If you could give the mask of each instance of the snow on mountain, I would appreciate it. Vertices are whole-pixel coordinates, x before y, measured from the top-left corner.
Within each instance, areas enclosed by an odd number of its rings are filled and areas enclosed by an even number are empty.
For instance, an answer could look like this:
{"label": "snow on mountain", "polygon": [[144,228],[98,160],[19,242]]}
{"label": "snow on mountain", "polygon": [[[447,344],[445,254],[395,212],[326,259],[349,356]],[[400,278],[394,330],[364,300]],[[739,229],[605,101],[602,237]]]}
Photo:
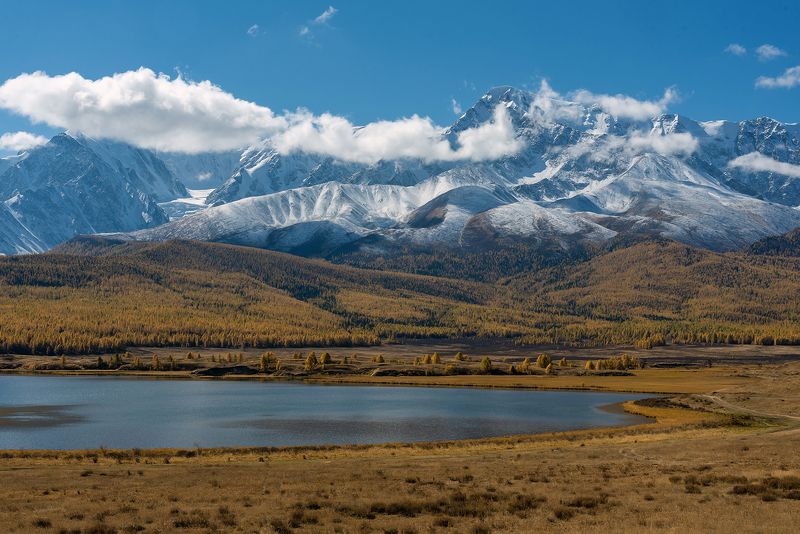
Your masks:
{"label": "snow on mountain", "polygon": [[688,161],[692,166],[717,177],[733,189],[752,196],[787,205],[797,205],[800,201],[800,178],[769,171],[757,171],[743,167],[732,167],[728,164],[738,157],[753,153],[761,154],[778,162],[800,165],[800,124],[784,124],[767,117],[762,117],[737,123],[721,121],[696,122],[690,119],[673,115],[663,115],[654,121],[654,129],[666,133],[689,132],[698,140],[699,148]]}
{"label": "snow on mountain", "polygon": [[[460,133],[491,121],[498,106],[503,106],[524,149],[496,160],[433,162],[412,159],[386,160],[367,165],[304,152],[280,153],[266,140],[239,153],[184,155],[142,150],[120,143],[64,134],[22,156],[0,160],[0,198],[6,211],[0,214],[0,253],[41,251],[79,232],[125,233],[136,239],[187,238],[235,243],[322,255],[338,248],[368,246],[379,252],[395,250],[399,246],[490,246],[498,240],[520,239],[563,248],[602,242],[621,234],[657,234],[717,250],[728,250],[800,226],[799,211],[788,206],[800,206],[800,178],[793,169],[800,164],[800,126],[762,118],[736,123],[724,121],[698,122],[680,115],[664,114],[648,119],[616,117],[598,104],[569,101],[550,91],[530,92],[500,86],[489,91],[441,134],[456,148]],[[760,158],[754,167],[752,153]]]}
{"label": "snow on mountain", "polygon": [[44,252],[50,247],[43,242],[18,220],[14,213],[4,204],[0,204],[0,248],[1,254],[21,254],[33,252]]}
{"label": "snow on mountain", "polygon": [[[281,154],[264,145],[247,150],[235,175],[208,198],[219,206],[159,228],[134,233],[136,239],[194,238],[317,254],[343,247],[368,246],[376,252],[393,250],[399,246],[446,247],[489,245],[498,239],[517,238],[566,249],[588,243],[600,243],[620,234],[657,234],[716,250],[730,250],[800,225],[796,210],[757,198],[732,185],[734,170],[726,165],[739,151],[771,147],[760,134],[756,145],[747,144],[753,124],[699,123],[685,117],[665,114],[650,120],[618,119],[596,106],[585,106],[501,86],[490,91],[443,134],[456,140],[456,134],[490,119],[496,105],[505,106],[526,149],[497,161],[447,163],[437,167],[416,161],[383,162],[369,167],[304,153]],[[787,140],[773,128],[777,143]]]}
{"label": "snow on mountain", "polygon": [[[0,255],[43,251],[78,234],[86,233],[131,231],[161,224],[205,208],[205,198],[239,165],[239,153],[185,155],[162,153],[141,149],[116,141],[95,139],[76,133],[67,132],[56,136],[47,144],[17,155],[0,159],[0,201],[5,209],[0,216]],[[187,189],[185,183],[211,185],[203,189]]]}
{"label": "snow on mountain", "polygon": [[636,157],[625,172],[602,181],[594,182],[575,194],[553,204],[596,214],[594,220],[608,228],[618,231],[653,233],[714,250],[729,250],[743,247],[765,236],[782,233],[800,225],[797,212],[788,207],[770,203],[730,190],[711,177],[699,173],[682,160],[654,154],[645,154]]}
{"label": "snow on mountain", "polygon": [[410,186],[442,172],[451,166],[444,164],[428,164],[415,160],[382,161],[372,165],[339,161],[327,156],[303,153],[285,155],[278,152],[267,143],[250,148],[242,154],[240,166],[225,183],[207,198],[209,204],[216,205],[253,196],[264,195],[301,187],[312,186],[332,181],[355,184],[378,184]]}
{"label": "snow on mountain", "polygon": [[198,239],[305,253],[326,253],[340,248],[367,245],[374,251],[392,251],[396,246],[435,247],[490,246],[495,239],[518,238],[566,249],[589,243],[601,243],[621,233],[661,235],[714,250],[729,250],[742,247],[764,236],[778,234],[800,225],[800,211],[740,194],[699,173],[680,160],[655,154],[638,155],[624,172],[601,181],[592,182],[569,197],[550,202],[530,200],[516,193],[514,187],[491,180],[497,176],[476,172],[467,179],[464,172],[449,171],[414,186],[366,185],[341,184],[334,182],[248,198],[215,207],[156,228],[132,233],[130,237],[141,240]]}
{"label": "snow on mountain", "polygon": [[124,143],[108,140],[98,140],[78,134],[69,133],[65,135],[70,135],[75,141],[94,153],[127,181],[133,187],[150,195],[157,201],[165,201],[188,195],[186,188],[171,172],[160,158],[155,155],[152,151],[140,149]]}
{"label": "snow on mountain", "polygon": [[[296,230],[298,242],[289,240],[287,248],[301,248],[306,241],[313,240],[317,230],[321,228],[339,235],[339,239],[330,245],[336,246],[359,238],[374,230],[391,226],[412,211],[437,189],[435,185],[427,185],[421,188],[384,185],[371,186],[328,182],[323,184],[252,197],[210,208],[159,227],[132,233],[133,239],[160,240],[176,238],[218,241],[244,245],[265,247],[272,243],[274,231],[300,225],[305,227]],[[288,241],[284,234],[281,239]]]}
{"label": "snow on mountain", "polygon": [[229,152],[211,153],[189,154],[158,152],[154,153],[165,165],[175,178],[187,188],[199,190],[218,188],[227,180],[240,165],[241,151],[227,151]]}
{"label": "snow on mountain", "polygon": [[212,193],[215,189],[187,189],[188,196],[160,203],[159,206],[165,213],[169,217],[170,221],[182,218],[187,215],[195,213],[208,207],[206,201],[208,195]]}
{"label": "snow on mountain", "polygon": [[0,159],[0,175],[8,169],[16,164],[27,156],[27,152],[22,152],[22,153],[14,155],[2,157]]}
{"label": "snow on mountain", "polygon": [[[156,193],[167,191],[172,181],[158,181],[157,176],[140,174],[153,163],[145,158],[138,160],[135,155],[110,150],[99,153],[90,141],[76,139],[66,134],[59,134],[45,145],[31,150],[22,158],[0,175],[0,200],[5,210],[2,216],[5,222],[0,225],[0,254],[12,254],[45,250],[78,234],[133,230],[165,223],[168,219],[149,192],[140,188],[152,184]],[[123,156],[131,156],[131,168],[121,164]]]}
{"label": "snow on mountain", "polygon": [[[617,235],[616,231],[605,227],[594,221],[591,214],[577,212],[555,207],[546,207],[527,199],[486,211],[480,218],[476,218],[471,224],[481,223],[481,226],[491,228],[504,237],[524,238],[529,242],[536,242],[542,245],[554,245],[563,250],[569,250],[576,246],[607,241]],[[472,230],[468,225],[467,232]]]}

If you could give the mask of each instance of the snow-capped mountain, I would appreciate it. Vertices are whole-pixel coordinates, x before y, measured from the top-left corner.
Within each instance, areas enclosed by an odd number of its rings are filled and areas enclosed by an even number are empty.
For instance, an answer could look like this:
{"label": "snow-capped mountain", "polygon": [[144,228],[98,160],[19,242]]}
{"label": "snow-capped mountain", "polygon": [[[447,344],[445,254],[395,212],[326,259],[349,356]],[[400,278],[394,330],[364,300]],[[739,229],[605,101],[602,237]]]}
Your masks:
{"label": "snow-capped mountain", "polygon": [[220,173],[230,174],[238,163],[238,158],[228,153],[187,156],[158,153],[115,141],[93,139],[79,134],[67,132],[53,137],[47,144],[16,155],[0,159],[0,255],[44,251],[79,234],[130,231],[155,226],[205,207],[204,201],[209,192],[192,192],[184,185],[204,173],[211,179],[216,175],[218,185]]}
{"label": "snow-capped mountain", "polygon": [[699,123],[685,117],[665,114],[645,121],[614,117],[596,105],[587,106],[501,86],[488,92],[443,134],[455,143],[459,132],[491,121],[497,105],[505,107],[524,150],[496,161],[429,164],[420,160],[383,161],[375,165],[355,164],[306,153],[281,154],[266,143],[246,150],[234,175],[208,197],[210,209],[158,228],[132,234],[135,239],[193,238],[272,248],[303,253],[322,253],[342,247],[363,247],[379,252],[395,250],[397,246],[432,247],[486,246],[499,239],[523,239],[565,249],[589,242],[600,243],[617,235],[642,234],[660,235],[716,250],[738,249],[762,237],[800,226],[799,212],[788,207],[800,203],[800,179],[729,166],[729,162],[742,155],[757,151],[778,161],[797,162],[798,128],[763,118],[740,123],[714,122]]}
{"label": "snow-capped mountain", "polygon": [[[782,233],[800,226],[800,180],[794,170],[783,176],[780,170],[800,165],[800,126],[763,118],[735,123],[723,121],[700,122],[669,113],[647,119],[618,117],[597,105],[572,102],[553,95],[500,87],[491,90],[442,133],[455,149],[461,132],[493,121],[497,106],[503,106],[523,149],[497,160],[432,162],[415,159],[384,160],[372,164],[356,163],[311,153],[282,153],[265,141],[239,152],[193,155],[166,154],[137,149],[124,144],[65,135],[0,165],[0,253],[42,251],[78,233],[109,232],[143,240],[182,238],[218,241],[311,254],[358,248],[382,253],[403,248],[472,247],[519,240],[565,249],[628,235],[660,235],[716,250],[738,249],[766,236]],[[753,166],[745,163],[756,156],[772,163]]]}
{"label": "snow-capped mountain", "polygon": [[330,157],[304,153],[283,155],[265,143],[248,149],[242,154],[241,164],[224,184],[210,195],[207,202],[211,205],[217,205],[245,198],[274,193],[296,188],[317,185],[331,181],[356,184],[380,184],[409,186],[440,173],[450,167],[444,164],[429,164],[416,160],[381,161],[372,165],[340,161]]}
{"label": "snow-capped mountain", "polygon": [[[134,167],[128,167],[109,153],[97,153],[93,142],[63,134],[55,136],[47,145],[29,151],[28,155],[0,175],[0,198],[9,215],[33,237],[22,241],[26,246],[13,245],[0,251],[4,253],[36,252],[45,250],[78,234],[130,230],[161,224],[169,221],[155,201],[155,196],[164,195],[171,188],[185,191],[180,184],[156,174],[140,174],[153,163],[126,153]],[[12,228],[1,240],[7,243],[19,243],[19,237]],[[152,187],[152,193],[144,187]]]}

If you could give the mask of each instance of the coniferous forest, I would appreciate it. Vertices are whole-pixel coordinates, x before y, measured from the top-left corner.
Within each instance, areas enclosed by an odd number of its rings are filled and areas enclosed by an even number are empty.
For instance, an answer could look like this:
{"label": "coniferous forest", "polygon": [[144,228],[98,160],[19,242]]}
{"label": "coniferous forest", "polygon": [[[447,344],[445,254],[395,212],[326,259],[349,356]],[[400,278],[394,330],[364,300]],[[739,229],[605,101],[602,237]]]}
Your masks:
{"label": "coniferous forest", "polygon": [[[306,258],[274,252],[225,245],[183,241],[154,244],[118,242],[89,238],[76,240],[48,254],[0,259],[0,352],[23,354],[86,354],[114,352],[130,346],[226,347],[333,346],[366,345],[405,338],[461,337],[510,338],[521,344],[563,344],[573,346],[633,345],[643,349],[666,344],[800,344],[800,258],[749,253],[719,254],[663,240],[635,244],[551,266],[540,265],[519,273],[517,268],[502,270],[502,265],[520,265],[520,257],[505,263],[500,255],[476,255],[442,266],[443,275],[417,274],[413,271],[436,273],[436,263],[424,256],[415,267],[414,257],[406,255],[402,266],[386,262],[366,268],[362,257],[355,261],[361,267]],[[447,277],[471,265],[481,280]]]}

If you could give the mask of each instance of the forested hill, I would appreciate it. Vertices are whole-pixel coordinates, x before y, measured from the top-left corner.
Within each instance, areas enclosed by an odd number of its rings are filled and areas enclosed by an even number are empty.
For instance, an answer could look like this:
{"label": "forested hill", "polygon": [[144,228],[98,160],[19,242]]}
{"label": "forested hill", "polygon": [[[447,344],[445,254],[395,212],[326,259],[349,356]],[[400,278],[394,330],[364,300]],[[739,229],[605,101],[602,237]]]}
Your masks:
{"label": "forested hill", "polygon": [[627,344],[649,345],[673,342],[800,343],[800,259],[739,253],[718,254],[667,241],[631,244],[584,260],[574,259],[555,266],[535,268],[491,283],[353,267],[251,248],[186,241],[158,243],[119,242],[96,237],[77,239],[48,254],[0,258],[0,352],[48,354],[114,352],[129,346],[185,346],[250,347],[369,344],[406,337],[509,337],[523,343],[566,343],[574,345]]}
{"label": "forested hill", "polygon": [[768,237],[758,241],[749,247],[749,251],[754,254],[767,255],[775,255],[795,257],[800,257],[800,228],[795,229],[782,235]]}

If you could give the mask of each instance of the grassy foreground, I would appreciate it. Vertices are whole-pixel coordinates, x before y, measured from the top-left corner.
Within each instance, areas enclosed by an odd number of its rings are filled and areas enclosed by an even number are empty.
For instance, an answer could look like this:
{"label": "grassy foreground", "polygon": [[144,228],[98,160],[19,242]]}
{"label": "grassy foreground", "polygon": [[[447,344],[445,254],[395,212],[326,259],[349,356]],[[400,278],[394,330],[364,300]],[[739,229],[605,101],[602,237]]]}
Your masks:
{"label": "grassy foreground", "polygon": [[[700,371],[658,370],[636,373],[639,389],[684,390],[664,400],[626,407],[657,419],[654,423],[624,428],[428,444],[267,449],[29,452],[0,452],[0,522],[7,532],[418,532],[514,532],[557,531],[791,532],[800,521],[800,416],[800,363],[748,366]],[[372,377],[381,380],[423,381],[426,377]],[[472,380],[500,380],[518,377],[476,376]],[[632,377],[606,377],[596,379],[620,380]],[[437,382],[452,377],[429,377]]]}

